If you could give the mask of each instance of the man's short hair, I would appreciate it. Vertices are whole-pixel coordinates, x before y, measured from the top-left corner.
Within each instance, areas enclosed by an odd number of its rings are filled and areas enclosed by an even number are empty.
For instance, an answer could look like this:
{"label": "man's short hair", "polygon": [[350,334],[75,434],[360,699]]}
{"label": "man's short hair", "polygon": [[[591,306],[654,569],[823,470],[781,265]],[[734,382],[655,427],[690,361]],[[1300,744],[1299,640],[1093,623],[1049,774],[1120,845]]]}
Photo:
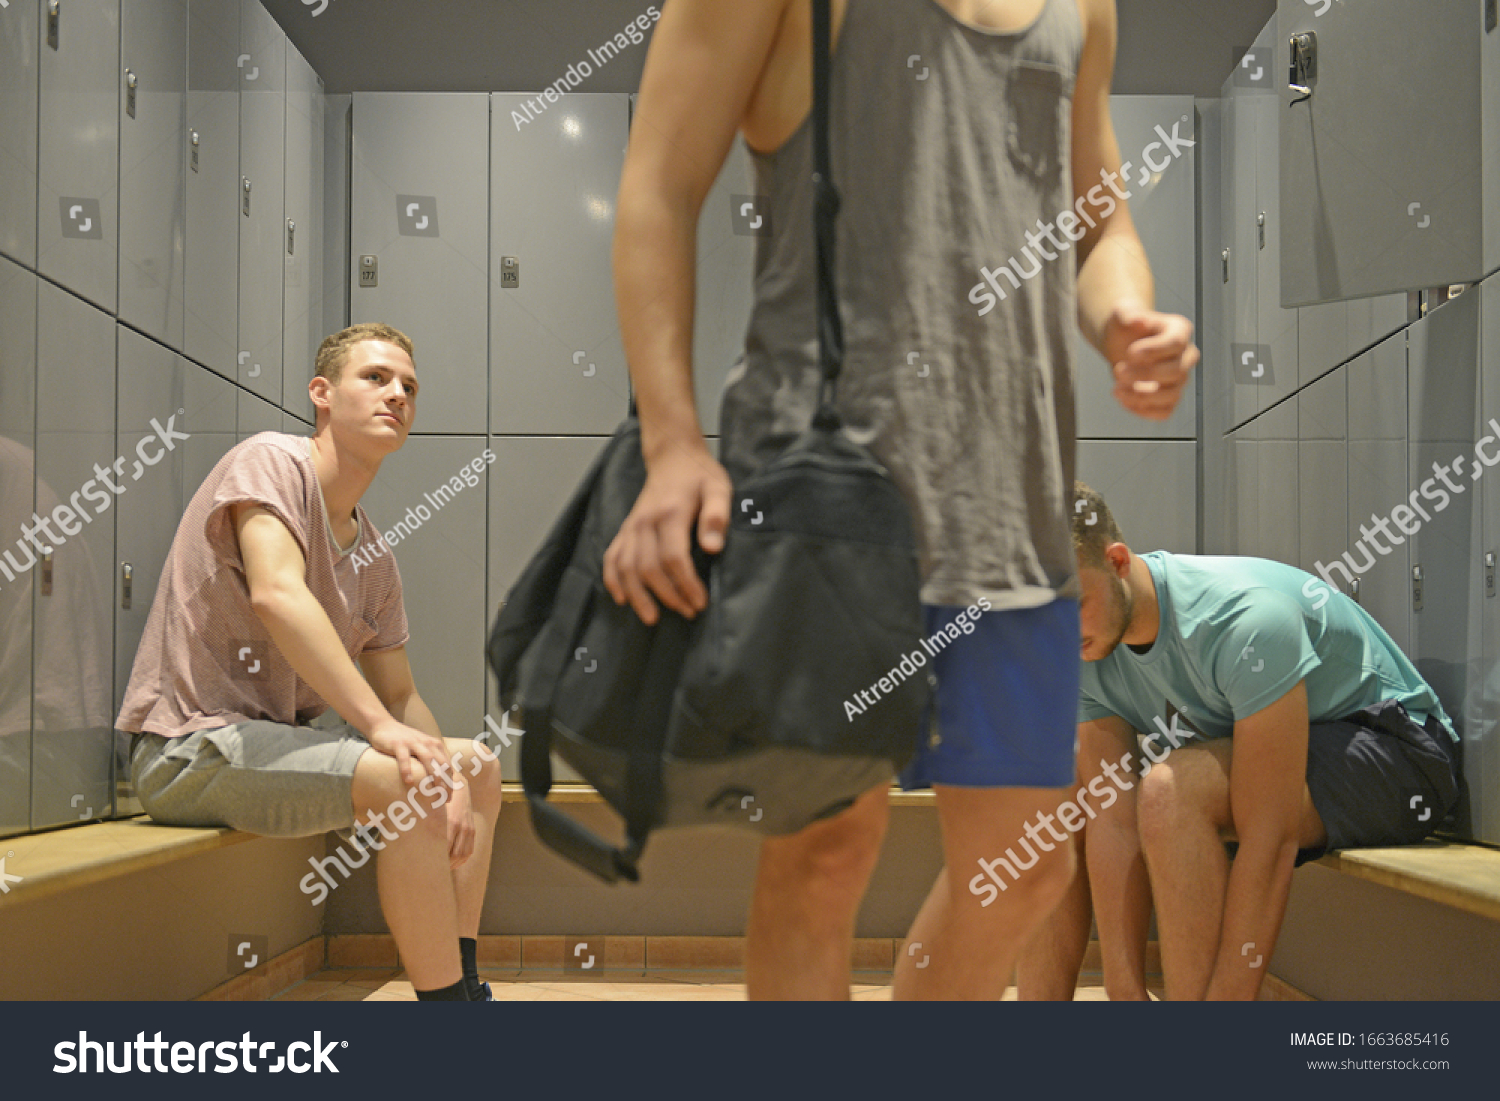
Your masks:
{"label": "man's short hair", "polygon": [[1080,480],[1074,482],[1072,521],[1072,540],[1081,566],[1103,570],[1108,568],[1104,550],[1111,544],[1125,541],[1103,497]]}
{"label": "man's short hair", "polygon": [[414,344],[408,336],[391,326],[381,323],[364,323],[351,326],[329,336],[322,342],[316,358],[315,375],[323,377],[336,386],[340,382],[342,370],[354,345],[367,341],[381,341],[394,344],[414,359]]}

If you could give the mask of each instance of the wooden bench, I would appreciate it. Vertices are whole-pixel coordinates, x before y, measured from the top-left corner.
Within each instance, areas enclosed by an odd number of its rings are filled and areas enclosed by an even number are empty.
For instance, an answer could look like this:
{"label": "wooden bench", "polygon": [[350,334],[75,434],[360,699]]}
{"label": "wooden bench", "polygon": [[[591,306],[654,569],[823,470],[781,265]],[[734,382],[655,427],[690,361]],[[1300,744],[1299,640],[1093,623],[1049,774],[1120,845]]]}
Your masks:
{"label": "wooden bench", "polygon": [[1495,921],[1500,921],[1500,850],[1478,844],[1429,838],[1418,845],[1337,851],[1324,856],[1318,863],[1333,870]]}

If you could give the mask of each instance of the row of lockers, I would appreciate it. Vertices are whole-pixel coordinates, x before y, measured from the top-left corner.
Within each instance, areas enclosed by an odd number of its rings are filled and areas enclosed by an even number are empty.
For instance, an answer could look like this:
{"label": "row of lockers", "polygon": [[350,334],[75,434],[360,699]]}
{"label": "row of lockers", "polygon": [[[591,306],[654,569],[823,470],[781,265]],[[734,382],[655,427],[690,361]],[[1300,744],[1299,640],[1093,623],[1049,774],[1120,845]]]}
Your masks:
{"label": "row of lockers", "polygon": [[[171,348],[279,405],[300,410],[309,364],[323,335],[325,98],[320,80],[258,0],[13,0],[0,15],[0,251]],[[293,364],[283,390],[283,362]]]}

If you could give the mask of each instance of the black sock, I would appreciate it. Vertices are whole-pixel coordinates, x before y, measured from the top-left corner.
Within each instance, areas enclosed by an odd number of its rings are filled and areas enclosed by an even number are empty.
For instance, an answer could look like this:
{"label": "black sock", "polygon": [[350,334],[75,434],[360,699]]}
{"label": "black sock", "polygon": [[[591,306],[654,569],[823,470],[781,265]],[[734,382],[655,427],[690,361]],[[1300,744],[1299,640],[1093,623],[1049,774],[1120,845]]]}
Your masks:
{"label": "black sock", "polygon": [[461,980],[449,986],[433,990],[416,990],[416,996],[419,1001],[471,1001],[466,980]]}
{"label": "black sock", "polygon": [[463,973],[463,983],[470,1001],[483,1000],[484,994],[477,968],[477,938],[460,937],[459,942]]}

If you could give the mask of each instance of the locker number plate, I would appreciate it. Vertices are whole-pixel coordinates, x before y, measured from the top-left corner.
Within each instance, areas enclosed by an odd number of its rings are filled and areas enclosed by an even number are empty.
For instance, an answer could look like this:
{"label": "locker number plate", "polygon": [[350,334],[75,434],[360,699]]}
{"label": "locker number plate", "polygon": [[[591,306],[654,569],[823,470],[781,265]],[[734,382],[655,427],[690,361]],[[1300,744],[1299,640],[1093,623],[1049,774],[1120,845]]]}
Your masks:
{"label": "locker number plate", "polygon": [[359,269],[359,284],[361,288],[374,288],[378,286],[378,258],[373,255],[361,255]]}
{"label": "locker number plate", "polygon": [[510,256],[502,257],[501,278],[501,289],[517,289],[520,285],[520,275],[519,258]]}

